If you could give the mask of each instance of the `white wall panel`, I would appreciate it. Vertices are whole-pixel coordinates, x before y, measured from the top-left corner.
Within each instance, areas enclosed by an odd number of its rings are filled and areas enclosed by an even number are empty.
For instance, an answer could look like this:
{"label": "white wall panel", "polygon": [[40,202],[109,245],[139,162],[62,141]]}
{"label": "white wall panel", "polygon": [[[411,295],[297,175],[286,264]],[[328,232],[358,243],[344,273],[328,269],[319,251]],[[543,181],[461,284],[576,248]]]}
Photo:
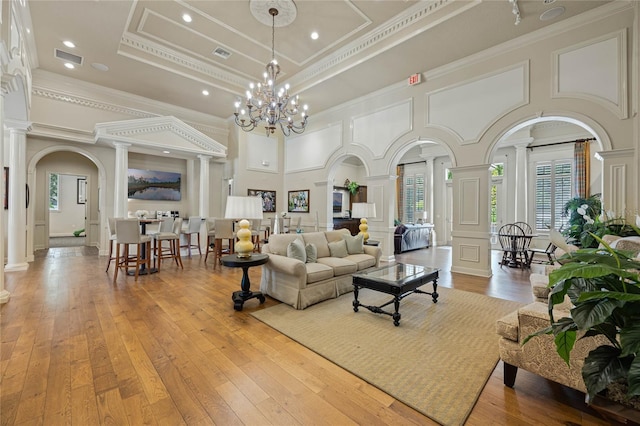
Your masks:
{"label": "white wall panel", "polygon": [[480,262],[480,248],[478,245],[460,244],[459,248],[460,252],[460,260],[464,261],[475,262]]}
{"label": "white wall panel", "polygon": [[554,53],[554,59],[556,67],[555,85],[553,93],[554,97],[572,97],[586,99],[603,104],[617,113],[620,118],[627,118],[627,100],[625,87],[626,83],[626,32],[622,31],[611,34]]}
{"label": "white wall panel", "polygon": [[342,127],[341,123],[335,123],[323,129],[313,132],[306,133],[294,138],[290,138],[285,141],[285,173],[321,168],[325,166],[326,162],[330,155],[342,146]]}
{"label": "white wall panel", "polygon": [[247,169],[265,172],[278,173],[278,139],[275,137],[270,137],[249,133],[246,138],[247,148]]}
{"label": "white wall panel", "polygon": [[398,103],[365,115],[354,117],[352,124],[352,143],[363,146],[370,150],[375,158],[382,158],[391,143],[412,129],[412,103],[410,99]]}
{"label": "white wall panel", "polygon": [[479,217],[478,206],[480,206],[479,194],[480,188],[480,183],[479,179],[473,178],[467,178],[463,179],[460,179],[460,193],[459,209],[460,224],[467,225],[479,225]]}
{"label": "white wall panel", "polygon": [[468,82],[427,94],[427,114],[426,121],[427,125],[446,128],[455,133],[465,142],[474,142],[479,138],[484,130],[503,114],[528,102],[528,64],[521,64],[516,68],[503,71]]}

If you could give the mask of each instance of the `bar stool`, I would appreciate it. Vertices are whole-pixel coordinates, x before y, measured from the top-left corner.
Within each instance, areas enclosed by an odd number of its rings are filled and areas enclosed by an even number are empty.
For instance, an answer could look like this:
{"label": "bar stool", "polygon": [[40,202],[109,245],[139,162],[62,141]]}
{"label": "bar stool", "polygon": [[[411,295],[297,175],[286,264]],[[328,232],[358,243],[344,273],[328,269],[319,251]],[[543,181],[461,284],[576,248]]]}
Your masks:
{"label": "bar stool", "polygon": [[[183,267],[183,266],[180,254],[179,242],[182,223],[182,218],[178,218],[174,219],[166,220],[170,226],[161,227],[160,232],[154,234],[154,241],[156,252],[156,257],[158,261],[157,269],[160,270],[162,259],[173,258],[177,266]],[[169,241],[169,247],[163,247],[163,241]],[[164,225],[165,222],[161,223]]]}
{"label": "bar stool", "polygon": [[[233,227],[235,221],[232,219],[215,219],[214,246],[214,270],[224,252],[233,253],[233,244],[235,240],[235,235]],[[223,250],[223,241],[228,241],[228,250]]]}
{"label": "bar stool", "polygon": [[[138,220],[132,219],[116,219],[116,267],[114,275],[114,282],[116,281],[119,269],[122,267],[126,270],[131,266],[135,267],[135,280],[137,280],[139,273],[140,265],[146,263],[147,269],[151,270],[150,258],[151,260],[151,237],[146,235],[141,235],[140,224]],[[136,254],[132,255],[129,250],[131,245],[136,245]],[[143,245],[145,245],[147,255],[145,259],[141,257]],[[124,245],[124,255],[120,256],[121,245]]]}
{"label": "bar stool", "polygon": [[[187,244],[179,246],[182,248],[187,248],[188,252],[188,256],[191,257],[191,247],[197,247],[199,253],[201,256],[200,239],[200,230],[202,222],[202,218],[198,216],[189,217],[189,221],[187,229],[181,230],[181,234],[186,236]],[[197,235],[197,246],[194,244],[192,244],[192,237],[194,234]]]}
{"label": "bar stool", "polygon": [[207,218],[206,221],[207,238],[205,258],[205,264],[209,253],[215,251],[215,218]]}
{"label": "bar stool", "polygon": [[116,240],[116,218],[112,217],[108,217],[108,223],[107,223],[109,235],[109,250],[108,261],[107,266],[105,272],[108,272],[110,265],[111,261],[116,259],[113,255],[113,247]]}

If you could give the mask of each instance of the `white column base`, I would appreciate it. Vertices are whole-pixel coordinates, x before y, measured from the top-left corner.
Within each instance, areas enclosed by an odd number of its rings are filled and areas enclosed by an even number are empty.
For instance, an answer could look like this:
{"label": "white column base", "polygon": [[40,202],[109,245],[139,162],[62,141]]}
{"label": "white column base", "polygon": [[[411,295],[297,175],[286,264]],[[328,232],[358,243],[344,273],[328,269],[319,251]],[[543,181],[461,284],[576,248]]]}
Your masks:
{"label": "white column base", "polygon": [[3,304],[8,302],[10,297],[10,293],[6,290],[2,290],[1,292],[0,290],[0,304]]}
{"label": "white column base", "polygon": [[6,272],[19,271],[23,271],[28,269],[29,265],[28,263],[24,262],[25,263],[9,264],[5,265],[4,271]]}

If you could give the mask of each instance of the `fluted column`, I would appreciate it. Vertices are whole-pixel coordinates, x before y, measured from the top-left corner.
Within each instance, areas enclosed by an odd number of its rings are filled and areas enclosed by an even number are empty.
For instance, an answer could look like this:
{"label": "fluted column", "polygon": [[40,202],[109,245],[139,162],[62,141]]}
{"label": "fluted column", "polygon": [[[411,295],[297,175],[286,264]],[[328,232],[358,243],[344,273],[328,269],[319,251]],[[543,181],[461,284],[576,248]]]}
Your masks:
{"label": "fluted column", "polygon": [[26,134],[31,128],[31,122],[5,119],[4,124],[9,133],[9,205],[8,228],[8,253],[5,271],[17,271],[29,269],[26,254],[27,223],[26,206]]}
{"label": "fluted column", "polygon": [[127,143],[113,142],[116,151],[115,160],[114,204],[114,217],[122,217],[126,218],[128,215],[128,203],[127,205],[128,195],[127,191],[128,185],[128,150],[131,145]]}
{"label": "fluted column", "polygon": [[209,216],[210,196],[209,182],[210,178],[209,168],[211,156],[203,155],[197,155],[200,160],[200,174],[199,197],[200,202],[199,211],[199,217],[205,218]]}
{"label": "fluted column", "polygon": [[527,162],[528,164],[527,146],[532,140],[528,140],[514,145],[516,150],[516,155],[515,180],[516,184],[515,193],[515,221],[527,222],[528,211],[527,182]]}
{"label": "fluted column", "polygon": [[425,160],[427,171],[425,176],[426,180],[425,184],[425,188],[428,192],[427,193],[427,198],[425,201],[425,209],[428,213],[427,221],[430,223],[434,223],[434,182],[434,157],[426,157]]}
{"label": "fluted column", "polygon": [[199,212],[198,200],[199,190],[195,185],[195,159],[189,158],[186,162],[186,194],[188,202],[187,207],[188,212],[181,212],[181,215],[184,217],[196,215],[196,212]]}

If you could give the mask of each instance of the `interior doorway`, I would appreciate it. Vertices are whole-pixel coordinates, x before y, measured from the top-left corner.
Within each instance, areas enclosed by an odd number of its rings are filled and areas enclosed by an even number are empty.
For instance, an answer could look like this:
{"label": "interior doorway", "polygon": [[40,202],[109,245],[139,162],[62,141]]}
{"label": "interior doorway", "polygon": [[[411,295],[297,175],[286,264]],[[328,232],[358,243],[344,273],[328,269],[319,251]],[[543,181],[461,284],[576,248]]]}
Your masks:
{"label": "interior doorway", "polygon": [[87,182],[88,176],[84,175],[49,172],[47,180],[48,185],[47,190],[49,206],[49,248],[68,247],[77,247],[86,245],[87,195]]}

